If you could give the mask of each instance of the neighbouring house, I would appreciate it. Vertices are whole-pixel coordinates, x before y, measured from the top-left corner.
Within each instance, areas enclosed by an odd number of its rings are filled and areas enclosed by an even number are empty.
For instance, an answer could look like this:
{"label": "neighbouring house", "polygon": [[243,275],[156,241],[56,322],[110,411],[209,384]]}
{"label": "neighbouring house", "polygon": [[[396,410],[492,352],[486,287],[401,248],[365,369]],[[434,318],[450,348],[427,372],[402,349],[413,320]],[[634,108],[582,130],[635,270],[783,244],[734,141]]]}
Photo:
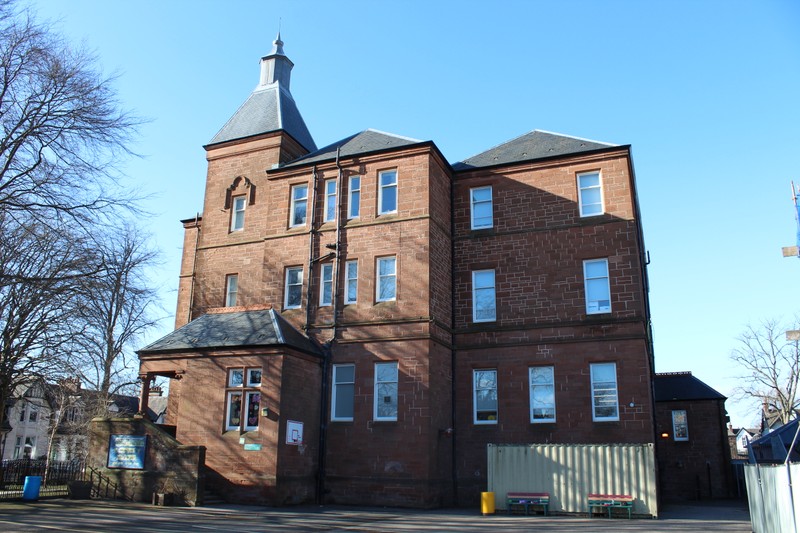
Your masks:
{"label": "neighbouring house", "polygon": [[368,129],[318,148],[289,90],[291,63],[279,37],[262,61],[259,85],[205,148],[208,163],[203,214],[182,221],[185,234],[174,332],[139,350],[143,413],[148,410],[149,384],[157,377],[170,378],[166,418],[180,444],[205,447],[206,484],[232,502],[283,504],[310,502],[431,507],[454,504],[474,505],[487,485],[487,445],[517,443],[579,444],[654,443],[653,362],[644,243],[630,147],[535,130],[457,163],[450,163],[434,143]]}
{"label": "neighbouring house", "polygon": [[[113,394],[106,396],[92,390],[83,389],[78,378],[60,380],[57,384],[48,383],[41,379],[36,379],[27,384],[19,386],[11,399],[7,414],[12,430],[7,434],[2,459],[19,459],[28,457],[35,459],[47,457],[49,451],[51,459],[62,461],[71,460],[83,460],[87,452],[87,432],[90,419],[99,414],[115,416],[130,416],[137,412],[139,399],[134,396]],[[52,430],[57,418],[58,427]]]}
{"label": "neighbouring house", "polygon": [[661,498],[665,501],[697,500],[729,497],[733,495],[733,477],[724,396],[688,372],[656,373],[654,383],[656,414],[656,429],[659,436],[657,444]]}

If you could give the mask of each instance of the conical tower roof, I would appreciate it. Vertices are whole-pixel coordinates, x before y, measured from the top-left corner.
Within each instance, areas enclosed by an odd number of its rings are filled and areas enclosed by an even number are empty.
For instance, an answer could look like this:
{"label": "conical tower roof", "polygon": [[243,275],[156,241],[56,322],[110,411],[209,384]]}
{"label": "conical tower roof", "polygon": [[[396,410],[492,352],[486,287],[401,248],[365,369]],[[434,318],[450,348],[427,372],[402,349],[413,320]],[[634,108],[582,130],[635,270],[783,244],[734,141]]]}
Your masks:
{"label": "conical tower roof", "polygon": [[209,145],[240,139],[275,131],[283,130],[310,152],[316,151],[316,145],[299,111],[290,91],[290,76],[293,64],[283,51],[283,44],[279,32],[270,53],[262,58],[260,64],[261,68],[259,84],[244,103],[213,138]]}

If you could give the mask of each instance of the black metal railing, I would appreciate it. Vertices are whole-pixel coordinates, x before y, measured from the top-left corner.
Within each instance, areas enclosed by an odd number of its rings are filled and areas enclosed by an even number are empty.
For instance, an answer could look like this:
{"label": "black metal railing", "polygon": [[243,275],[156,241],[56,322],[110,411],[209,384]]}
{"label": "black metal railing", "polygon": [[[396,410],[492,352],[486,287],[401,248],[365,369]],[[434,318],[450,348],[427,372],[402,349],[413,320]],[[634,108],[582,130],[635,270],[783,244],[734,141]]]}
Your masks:
{"label": "black metal railing", "polygon": [[84,471],[84,464],[79,461],[50,461],[49,469],[46,460],[18,459],[3,461],[0,465],[0,500],[17,499],[22,497],[26,477],[33,476],[40,476],[40,482],[39,497],[63,497],[68,495],[68,482],[83,479]]}

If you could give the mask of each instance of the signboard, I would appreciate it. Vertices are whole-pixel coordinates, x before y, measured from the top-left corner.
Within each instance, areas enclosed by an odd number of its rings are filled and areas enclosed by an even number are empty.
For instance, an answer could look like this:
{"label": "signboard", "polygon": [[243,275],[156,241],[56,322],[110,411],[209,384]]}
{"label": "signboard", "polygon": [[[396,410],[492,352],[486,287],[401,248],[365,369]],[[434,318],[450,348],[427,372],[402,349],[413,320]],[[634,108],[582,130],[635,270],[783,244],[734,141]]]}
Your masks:
{"label": "signboard", "polygon": [[261,444],[253,443],[246,443],[248,444],[244,444],[244,450],[247,451],[259,451],[263,448]]}
{"label": "signboard", "polygon": [[110,435],[108,458],[108,468],[134,469],[143,470],[147,440],[147,436],[125,435],[114,435]]}
{"label": "signboard", "polygon": [[286,435],[286,444],[293,445],[303,445],[303,422],[287,420]]}

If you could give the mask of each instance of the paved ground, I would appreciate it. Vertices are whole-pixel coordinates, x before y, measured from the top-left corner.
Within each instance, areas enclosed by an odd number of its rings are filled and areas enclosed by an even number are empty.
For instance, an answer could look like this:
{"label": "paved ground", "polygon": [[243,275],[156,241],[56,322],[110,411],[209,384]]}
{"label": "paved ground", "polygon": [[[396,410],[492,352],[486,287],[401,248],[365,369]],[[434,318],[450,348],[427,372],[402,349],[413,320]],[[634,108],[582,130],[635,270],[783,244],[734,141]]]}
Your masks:
{"label": "paved ground", "polygon": [[110,501],[78,501],[57,499],[34,502],[0,502],[0,532],[69,531],[125,532],[130,531],[166,532],[189,531],[252,532],[317,532],[322,531],[345,532],[481,532],[501,529],[504,533],[536,530],[556,533],[579,532],[705,532],[722,531],[728,533],[751,532],[749,515],[745,502],[718,502],[666,507],[658,519],[620,519],[526,516],[500,514],[484,517],[477,510],[455,509],[430,511],[332,506],[309,506],[286,508],[274,508],[230,505],[196,508],[156,507],[144,504]]}

